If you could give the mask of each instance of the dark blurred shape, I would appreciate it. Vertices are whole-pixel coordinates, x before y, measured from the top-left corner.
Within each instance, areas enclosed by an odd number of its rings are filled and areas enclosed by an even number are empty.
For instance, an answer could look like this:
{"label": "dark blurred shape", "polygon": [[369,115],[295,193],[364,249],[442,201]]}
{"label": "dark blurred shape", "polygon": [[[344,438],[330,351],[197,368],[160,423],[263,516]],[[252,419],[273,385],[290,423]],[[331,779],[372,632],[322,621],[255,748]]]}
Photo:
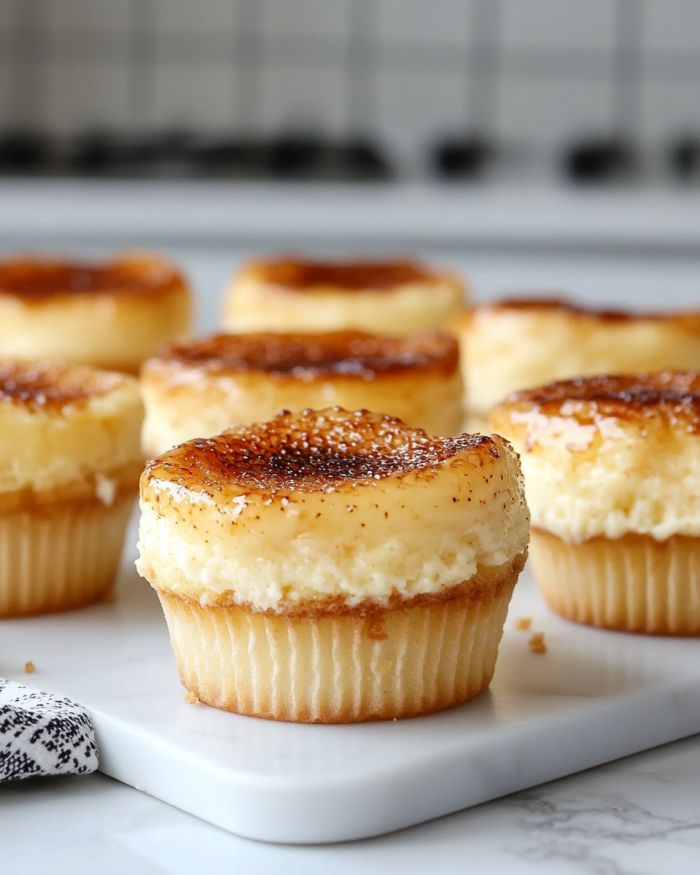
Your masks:
{"label": "dark blurred shape", "polygon": [[78,137],[68,151],[66,163],[69,170],[90,174],[116,176],[138,172],[145,173],[155,154],[153,141],[146,135],[127,135],[105,130],[89,132]]}
{"label": "dark blurred shape", "polygon": [[320,136],[313,134],[282,134],[270,143],[268,160],[271,173],[276,176],[288,178],[306,175],[318,166],[319,159],[323,148],[323,142]]}
{"label": "dark blurred shape", "polygon": [[151,175],[170,178],[194,175],[201,175],[197,163],[196,155],[202,138],[194,132],[186,129],[173,128],[156,133],[152,137],[152,146],[153,152],[150,170]]}
{"label": "dark blurred shape", "polygon": [[391,165],[377,145],[364,138],[352,138],[345,141],[332,141],[315,134],[282,134],[269,144],[268,163],[270,175],[275,178],[313,180],[360,181],[376,181],[390,178],[393,174]]}
{"label": "dark blurred shape", "polygon": [[15,172],[27,173],[43,170],[51,163],[51,144],[48,137],[37,132],[18,130],[10,130],[0,134],[0,170],[10,173]]}
{"label": "dark blurred shape", "polygon": [[688,134],[678,137],[668,148],[668,159],[671,171],[680,181],[688,181],[700,177],[700,136]]}
{"label": "dark blurred shape", "polygon": [[371,181],[390,178],[392,169],[387,159],[372,142],[359,138],[337,142],[327,140],[318,135],[285,134],[272,139],[253,139],[235,135],[200,134],[183,129],[172,129],[151,134],[127,135],[112,131],[93,131],[78,138],[66,151],[63,169],[69,173],[108,176],[138,176],[170,178],[194,177],[205,178]]}
{"label": "dark blurred shape", "polygon": [[353,138],[345,144],[337,147],[339,159],[344,157],[348,168],[357,178],[370,180],[374,179],[379,180],[388,179],[394,176],[394,172],[391,163],[378,146],[363,138]]}
{"label": "dark blurred shape", "polygon": [[264,145],[239,137],[213,134],[202,134],[184,129],[171,129],[151,135],[148,171],[150,176],[170,178],[193,177],[205,178],[210,177],[253,178],[261,176],[264,165]]}
{"label": "dark blurred shape", "polygon": [[496,151],[494,145],[484,138],[477,135],[470,134],[463,137],[446,138],[437,144],[432,152],[431,161],[433,168],[438,175],[445,178],[476,178],[482,175],[495,156]]}
{"label": "dark blurred shape", "polygon": [[632,179],[639,171],[637,156],[632,146],[622,139],[592,139],[580,141],[568,148],[565,153],[563,164],[566,175],[575,182],[588,183],[605,183]]}
{"label": "dark blurred shape", "polygon": [[114,131],[93,132],[80,137],[69,152],[68,169],[74,172],[106,176],[135,176],[174,178],[190,176],[200,177],[225,176],[248,178],[262,175],[264,162],[261,145],[241,140],[213,135],[201,135],[182,129],[172,129],[156,133],[126,136]]}
{"label": "dark blurred shape", "polygon": [[201,136],[189,145],[189,156],[198,175],[234,178],[258,178],[263,175],[266,158],[266,150],[265,145],[246,138],[214,136]]}

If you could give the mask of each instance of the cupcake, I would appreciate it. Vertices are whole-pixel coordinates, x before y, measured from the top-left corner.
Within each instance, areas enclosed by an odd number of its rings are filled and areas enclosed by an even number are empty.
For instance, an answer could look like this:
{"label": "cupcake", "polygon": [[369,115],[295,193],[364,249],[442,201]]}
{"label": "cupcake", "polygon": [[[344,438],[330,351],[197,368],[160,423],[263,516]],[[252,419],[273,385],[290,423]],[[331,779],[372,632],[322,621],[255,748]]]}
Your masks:
{"label": "cupcake", "polygon": [[58,358],[136,374],[144,359],[153,354],[166,343],[187,337],[190,329],[192,304],[189,289],[181,273],[172,265],[160,257],[148,254],[127,254],[99,264],[28,256],[0,261],[0,356],[25,359]]}
{"label": "cupcake", "polygon": [[233,279],[224,299],[223,327],[230,331],[330,331],[347,328],[400,334],[438,328],[455,316],[464,304],[465,288],[461,279],[450,273],[431,269],[411,261],[388,261],[318,262],[284,257],[254,262],[248,265]]}
{"label": "cupcake", "polygon": [[389,416],[334,409],[280,415],[266,423],[232,429],[214,438],[188,441],[148,463],[141,480],[140,571],[160,596],[182,682],[196,699],[222,709],[278,720],[334,723],[406,717],[436,711],[466,701],[489,686],[508,604],[527,551],[528,519],[517,456],[503,439],[478,435],[436,439]]}
{"label": "cupcake", "polygon": [[0,363],[0,440],[4,449],[0,456],[0,618],[63,610],[86,604],[103,596],[112,586],[142,464],[139,442],[142,412],[137,379],[120,374],[97,371],[84,366],[42,362],[4,361]]}
{"label": "cupcake", "polygon": [[536,575],[546,603],[563,616],[590,625],[635,632],[684,635],[700,635],[700,374],[685,372],[664,372],[635,376],[598,376],[554,383],[512,395],[492,411],[491,426],[510,439],[521,454],[526,490],[533,521],[531,554]]}
{"label": "cupcake", "polygon": [[601,373],[636,373],[666,369],[700,369],[700,313],[656,313],[634,314],[581,308],[562,301],[542,298],[497,301],[476,306],[459,317],[453,327],[461,343],[468,421],[472,428],[485,428],[490,408],[512,392],[541,385],[554,380]]}
{"label": "cupcake", "polygon": [[433,434],[449,435],[461,431],[463,393],[457,342],[449,334],[433,333],[405,336],[387,336],[350,331],[324,334],[245,334],[219,335],[170,347],[146,363],[141,376],[146,413],[143,443],[147,455],[155,455],[190,438],[217,434],[230,426],[270,419],[282,409],[295,410],[340,406],[349,409],[365,408],[398,416],[411,425],[421,427]]}

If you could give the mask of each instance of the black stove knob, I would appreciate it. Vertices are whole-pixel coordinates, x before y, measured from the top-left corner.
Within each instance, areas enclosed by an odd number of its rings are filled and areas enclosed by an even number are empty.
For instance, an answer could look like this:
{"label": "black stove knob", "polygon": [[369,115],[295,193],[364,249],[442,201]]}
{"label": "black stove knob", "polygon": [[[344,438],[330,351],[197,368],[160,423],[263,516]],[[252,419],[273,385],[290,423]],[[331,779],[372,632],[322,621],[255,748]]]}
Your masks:
{"label": "black stove knob", "polygon": [[481,175],[495,156],[495,147],[487,140],[477,135],[467,135],[463,137],[449,138],[442,141],[435,146],[432,153],[432,167],[438,175],[445,178],[474,178]]}
{"label": "black stove knob", "polygon": [[308,175],[318,163],[322,155],[323,143],[321,137],[313,134],[285,134],[276,138],[270,143],[268,153],[268,166],[272,175],[282,177],[293,177],[301,175]]}
{"label": "black stove knob", "polygon": [[671,170],[678,179],[685,181],[693,178],[697,178],[700,174],[700,137],[685,134],[670,145],[668,153],[668,158]]}
{"label": "black stove knob", "polygon": [[7,171],[19,171],[24,172],[44,169],[51,161],[51,145],[48,137],[36,132],[17,130],[10,130],[0,135],[0,169]]}
{"label": "black stove knob", "polygon": [[624,140],[607,139],[595,140],[578,142],[567,149],[564,156],[564,169],[566,176],[576,182],[587,182],[602,183],[620,181],[634,177],[638,169],[638,161],[634,149]]}

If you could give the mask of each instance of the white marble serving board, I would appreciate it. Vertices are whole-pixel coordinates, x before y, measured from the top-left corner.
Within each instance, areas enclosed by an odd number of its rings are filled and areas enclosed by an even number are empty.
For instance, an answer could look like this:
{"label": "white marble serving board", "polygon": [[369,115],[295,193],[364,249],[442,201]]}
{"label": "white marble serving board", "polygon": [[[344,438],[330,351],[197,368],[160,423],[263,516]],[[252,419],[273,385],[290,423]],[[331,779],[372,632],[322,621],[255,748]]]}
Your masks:
{"label": "white marble serving board", "polygon": [[[543,606],[527,573],[520,580],[508,619],[496,673],[490,691],[464,706],[436,715],[402,721],[345,726],[308,726],[276,723],[242,717],[186,703],[171,656],[166,629],[155,594],[133,571],[134,535],[133,525],[115,600],[75,612],[33,619],[0,621],[0,675],[71,696],[89,706],[97,726],[102,772],[239,835],[275,842],[320,843],[367,837],[405,827],[700,731],[700,640],[657,639],[592,630],[561,621]],[[545,633],[548,652],[541,656],[528,651],[529,634],[515,629],[514,617],[533,616],[533,629]],[[36,663],[35,675],[22,672],[26,660]]]}

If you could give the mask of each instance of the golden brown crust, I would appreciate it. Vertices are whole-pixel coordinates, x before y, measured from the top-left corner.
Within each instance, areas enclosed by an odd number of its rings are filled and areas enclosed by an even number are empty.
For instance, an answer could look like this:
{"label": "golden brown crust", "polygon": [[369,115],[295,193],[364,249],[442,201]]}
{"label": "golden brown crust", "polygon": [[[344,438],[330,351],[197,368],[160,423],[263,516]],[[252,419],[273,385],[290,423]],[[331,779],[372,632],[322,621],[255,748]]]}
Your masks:
{"label": "golden brown crust", "polygon": [[540,415],[573,418],[583,425],[593,424],[601,418],[612,418],[637,423],[649,422],[650,418],[693,433],[700,433],[700,374],[696,372],[667,371],[649,374],[633,375],[605,375],[554,382],[541,387],[514,393],[497,407],[496,419],[504,412],[509,415],[533,411]]}
{"label": "golden brown crust", "polygon": [[174,289],[185,288],[185,282],[181,273],[172,265],[158,257],[145,255],[120,256],[104,263],[83,262],[26,256],[7,259],[0,263],[0,295],[16,297],[26,304],[39,304],[53,298],[89,295],[148,295],[167,293]]}
{"label": "golden brown crust", "polygon": [[677,321],[679,325],[690,332],[700,334],[700,311],[629,311],[614,309],[602,309],[584,306],[564,298],[543,296],[539,297],[506,298],[485,302],[465,311],[462,318],[467,320],[498,311],[558,312],[571,314],[588,320],[609,323],[633,322],[642,320],[665,321]]}
{"label": "golden brown crust", "polygon": [[423,371],[438,371],[445,374],[455,373],[459,363],[459,346],[452,336],[443,332],[430,332],[405,336],[388,336],[349,330],[325,333],[271,333],[219,334],[198,340],[173,345],[146,363],[144,374],[170,372],[177,376],[178,370],[196,369],[212,376],[246,372],[260,372],[277,379],[300,379],[306,382],[331,377],[370,380],[382,375]]}
{"label": "golden brown crust", "polygon": [[246,268],[246,274],[258,281],[271,284],[292,292],[312,292],[331,288],[341,291],[391,291],[400,286],[433,281],[443,276],[411,260],[378,261],[324,262],[307,260],[292,256],[283,256],[276,259],[267,259],[252,263]]}
{"label": "golden brown crust", "polygon": [[457,437],[431,437],[421,429],[412,429],[396,418],[363,410],[350,412],[335,407],[322,411],[307,410],[294,414],[284,411],[269,422],[234,428],[217,437],[188,441],[148,463],[144,475],[145,480],[169,481],[178,488],[198,491],[211,496],[231,485],[273,494],[287,491],[321,492],[349,485],[354,486],[396,475],[420,473],[430,476],[439,465],[466,451],[473,455],[475,465],[484,465],[486,457],[500,458],[498,442],[484,435],[461,435]]}
{"label": "golden brown crust", "polygon": [[100,371],[84,366],[43,361],[29,362],[11,360],[0,362],[0,403],[9,403],[23,407],[32,412],[43,412],[60,413],[68,407],[74,408],[83,405],[93,398],[107,394],[124,382],[124,377],[120,374]]}

